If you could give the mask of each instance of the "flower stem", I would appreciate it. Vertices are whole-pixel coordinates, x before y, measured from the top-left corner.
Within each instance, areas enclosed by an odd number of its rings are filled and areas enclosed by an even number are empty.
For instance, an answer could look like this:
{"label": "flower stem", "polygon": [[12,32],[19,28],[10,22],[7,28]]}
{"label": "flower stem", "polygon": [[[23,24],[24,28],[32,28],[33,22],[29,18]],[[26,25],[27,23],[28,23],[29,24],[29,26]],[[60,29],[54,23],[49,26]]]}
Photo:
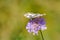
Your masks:
{"label": "flower stem", "polygon": [[44,40],[43,34],[41,30],[40,31],[42,39],[43,40]]}

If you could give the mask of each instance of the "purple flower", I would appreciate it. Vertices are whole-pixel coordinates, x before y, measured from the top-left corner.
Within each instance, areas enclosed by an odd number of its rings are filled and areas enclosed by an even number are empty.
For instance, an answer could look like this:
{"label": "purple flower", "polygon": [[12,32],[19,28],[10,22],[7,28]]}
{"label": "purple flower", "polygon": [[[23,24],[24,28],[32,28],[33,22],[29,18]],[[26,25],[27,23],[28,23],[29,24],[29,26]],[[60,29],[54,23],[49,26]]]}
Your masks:
{"label": "purple flower", "polygon": [[29,21],[26,27],[26,29],[27,29],[29,33],[33,33],[34,36],[35,34],[38,35],[38,31],[40,30],[44,30],[47,29],[46,24],[44,18],[40,17],[42,18],[37,18],[39,17],[35,18]]}

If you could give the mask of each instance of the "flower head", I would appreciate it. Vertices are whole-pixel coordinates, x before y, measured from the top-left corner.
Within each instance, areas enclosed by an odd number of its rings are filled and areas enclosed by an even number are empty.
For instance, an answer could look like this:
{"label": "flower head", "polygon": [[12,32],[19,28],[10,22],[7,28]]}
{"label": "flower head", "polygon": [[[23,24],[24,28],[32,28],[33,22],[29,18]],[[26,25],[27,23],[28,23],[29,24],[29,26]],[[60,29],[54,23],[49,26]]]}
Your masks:
{"label": "flower head", "polygon": [[47,29],[46,24],[44,18],[36,18],[31,20],[30,20],[27,25],[26,28],[27,29],[29,33],[33,33],[33,35],[38,34],[39,29],[40,30],[44,30]]}
{"label": "flower head", "polygon": [[32,13],[28,13],[24,15],[26,17],[30,19],[26,27],[26,28],[29,33],[33,33],[34,36],[35,34],[38,35],[38,31],[41,30],[46,30],[47,29],[45,20],[43,19],[45,18],[41,17],[47,14],[36,14]]}

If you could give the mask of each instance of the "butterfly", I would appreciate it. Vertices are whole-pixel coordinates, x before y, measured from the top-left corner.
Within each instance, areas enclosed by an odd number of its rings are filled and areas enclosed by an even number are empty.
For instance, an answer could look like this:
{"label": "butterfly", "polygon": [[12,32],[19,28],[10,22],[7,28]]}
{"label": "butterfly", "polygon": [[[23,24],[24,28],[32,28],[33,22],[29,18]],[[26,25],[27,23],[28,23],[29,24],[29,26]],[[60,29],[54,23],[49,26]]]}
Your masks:
{"label": "butterfly", "polygon": [[24,14],[25,17],[30,19],[33,18],[34,18],[46,15],[47,14],[41,14],[37,13],[37,14],[30,12],[32,13],[27,12],[29,13]]}

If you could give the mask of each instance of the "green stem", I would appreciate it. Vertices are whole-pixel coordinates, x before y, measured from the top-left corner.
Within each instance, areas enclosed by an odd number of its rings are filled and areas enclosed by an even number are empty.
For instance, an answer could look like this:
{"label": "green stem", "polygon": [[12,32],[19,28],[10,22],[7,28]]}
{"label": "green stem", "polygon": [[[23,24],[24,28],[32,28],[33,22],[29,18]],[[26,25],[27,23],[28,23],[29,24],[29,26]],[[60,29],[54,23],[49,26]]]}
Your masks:
{"label": "green stem", "polygon": [[44,40],[43,34],[41,30],[40,31],[42,39],[43,40]]}

